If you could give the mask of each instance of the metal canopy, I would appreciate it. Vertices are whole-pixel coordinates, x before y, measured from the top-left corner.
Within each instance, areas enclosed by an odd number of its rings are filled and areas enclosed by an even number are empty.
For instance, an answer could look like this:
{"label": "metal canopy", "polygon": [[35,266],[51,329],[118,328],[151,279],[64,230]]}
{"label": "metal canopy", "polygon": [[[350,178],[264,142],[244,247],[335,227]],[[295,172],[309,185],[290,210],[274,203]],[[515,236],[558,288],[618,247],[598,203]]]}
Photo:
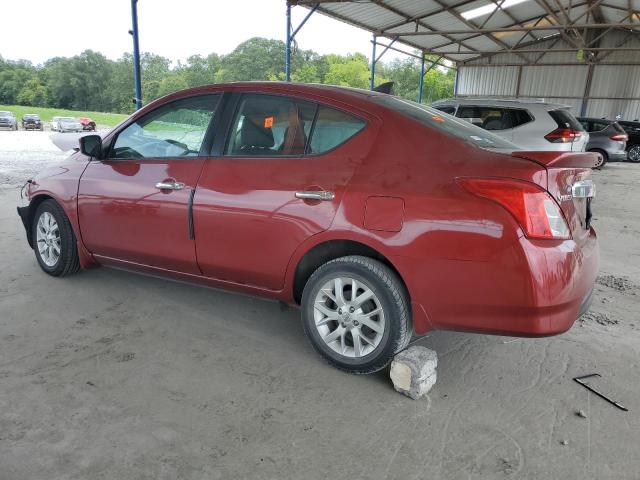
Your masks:
{"label": "metal canopy", "polygon": [[600,46],[600,40],[611,31],[627,32],[629,38],[638,36],[640,29],[640,0],[290,0],[289,5],[299,5],[373,33],[375,42],[384,47],[392,43],[405,45],[419,50],[426,54],[435,54],[458,64],[485,57],[492,57],[502,54],[516,55],[523,65],[535,64],[539,53],[548,51],[535,45],[553,38],[563,39],[563,51],[580,53],[585,62],[596,61],[597,56],[615,50],[640,51],[640,47],[621,45]]}

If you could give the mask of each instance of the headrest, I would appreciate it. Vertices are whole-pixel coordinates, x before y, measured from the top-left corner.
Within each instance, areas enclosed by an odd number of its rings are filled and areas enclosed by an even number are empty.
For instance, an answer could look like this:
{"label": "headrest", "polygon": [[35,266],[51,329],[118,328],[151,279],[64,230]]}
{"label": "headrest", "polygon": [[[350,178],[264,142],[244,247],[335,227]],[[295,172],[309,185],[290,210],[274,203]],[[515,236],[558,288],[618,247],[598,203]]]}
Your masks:
{"label": "headrest", "polygon": [[272,148],[274,145],[274,137],[271,128],[263,127],[265,126],[255,124],[250,118],[245,117],[241,128],[240,137],[240,149],[261,148]]}

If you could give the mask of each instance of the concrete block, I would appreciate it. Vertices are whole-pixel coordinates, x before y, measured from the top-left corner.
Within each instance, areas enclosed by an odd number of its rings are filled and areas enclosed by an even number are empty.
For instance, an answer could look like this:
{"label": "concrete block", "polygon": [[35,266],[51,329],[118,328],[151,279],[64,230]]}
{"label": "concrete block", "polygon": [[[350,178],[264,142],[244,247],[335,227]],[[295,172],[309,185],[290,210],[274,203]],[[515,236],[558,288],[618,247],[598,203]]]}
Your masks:
{"label": "concrete block", "polygon": [[414,399],[418,399],[430,391],[436,382],[437,355],[435,351],[419,346],[413,346],[397,354],[391,364],[390,377],[396,390]]}

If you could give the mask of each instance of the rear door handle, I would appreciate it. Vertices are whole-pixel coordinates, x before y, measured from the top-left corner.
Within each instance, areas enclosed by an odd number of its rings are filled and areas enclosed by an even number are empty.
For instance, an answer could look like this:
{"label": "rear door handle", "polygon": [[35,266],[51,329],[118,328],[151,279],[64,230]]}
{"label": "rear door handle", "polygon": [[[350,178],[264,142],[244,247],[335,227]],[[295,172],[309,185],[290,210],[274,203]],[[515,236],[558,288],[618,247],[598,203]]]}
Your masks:
{"label": "rear door handle", "polygon": [[300,199],[311,200],[330,201],[335,198],[335,193],[330,191],[299,191],[295,193],[295,197]]}
{"label": "rear door handle", "polygon": [[177,182],[173,181],[175,182],[158,182],[155,186],[157,189],[162,190],[180,190],[184,188],[185,184],[181,182]]}

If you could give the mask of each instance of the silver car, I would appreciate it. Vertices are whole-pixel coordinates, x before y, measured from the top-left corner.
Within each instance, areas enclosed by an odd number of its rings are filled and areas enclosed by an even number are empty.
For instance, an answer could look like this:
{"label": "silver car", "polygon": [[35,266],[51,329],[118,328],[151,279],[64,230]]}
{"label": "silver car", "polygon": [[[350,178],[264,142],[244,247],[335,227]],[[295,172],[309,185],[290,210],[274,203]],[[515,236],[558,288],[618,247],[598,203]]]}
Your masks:
{"label": "silver car", "polygon": [[12,112],[6,111],[0,111],[0,128],[8,128],[12,130],[18,130],[17,121],[15,116]]}
{"label": "silver car", "polygon": [[444,112],[466,120],[474,124],[508,140],[526,150],[543,151],[573,151],[580,152],[585,151],[590,136],[583,127],[571,113],[568,106],[564,105],[541,102],[526,102],[518,100],[507,100],[484,98],[455,98],[432,103],[433,107]]}
{"label": "silver car", "polygon": [[[60,132],[83,132],[83,127],[79,120],[75,118],[71,117],[57,117],[56,130]],[[53,121],[52,123],[52,130],[53,128]]]}

